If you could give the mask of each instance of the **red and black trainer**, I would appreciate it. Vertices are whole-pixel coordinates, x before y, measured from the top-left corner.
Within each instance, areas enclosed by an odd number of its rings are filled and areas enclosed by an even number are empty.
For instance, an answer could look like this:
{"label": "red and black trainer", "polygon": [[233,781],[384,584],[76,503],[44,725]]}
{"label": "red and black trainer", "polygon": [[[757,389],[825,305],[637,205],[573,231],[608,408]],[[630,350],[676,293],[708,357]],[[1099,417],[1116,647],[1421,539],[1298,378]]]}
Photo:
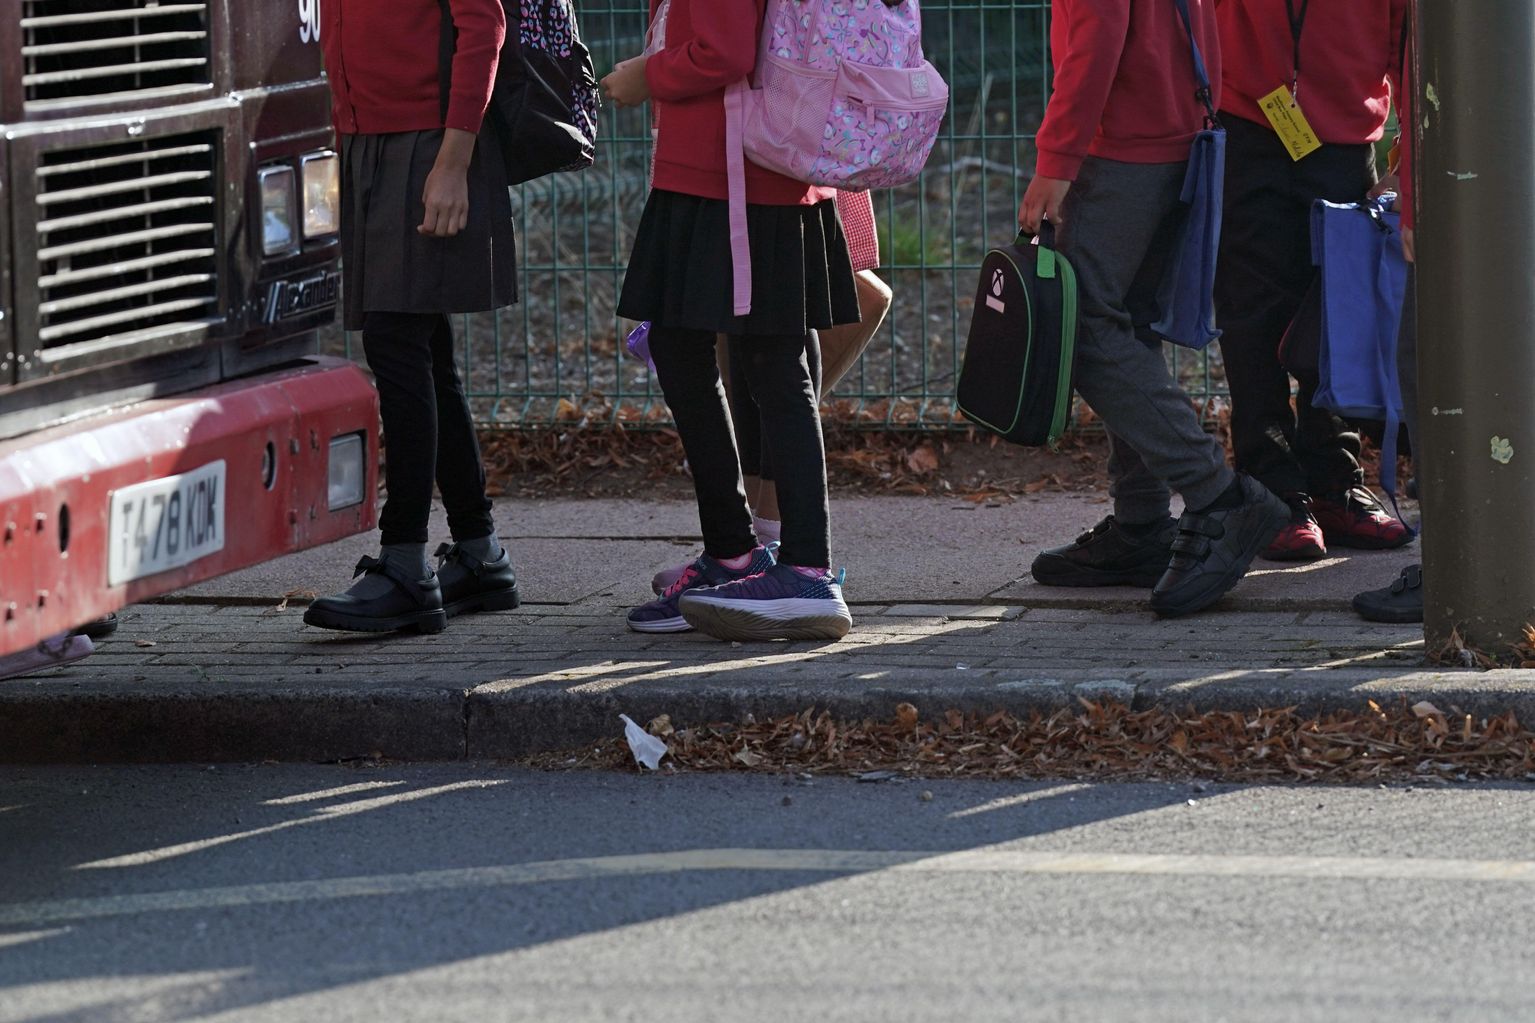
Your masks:
{"label": "red and black trainer", "polygon": [[1391,514],[1368,487],[1358,486],[1344,493],[1322,496],[1312,499],[1312,510],[1327,544],[1342,547],[1371,550],[1400,548],[1410,542],[1415,534],[1403,523]]}
{"label": "red and black trainer", "polygon": [[1262,557],[1268,560],[1283,561],[1303,561],[1314,560],[1324,557],[1327,553],[1323,530],[1312,513],[1310,500],[1305,494],[1284,494],[1284,499],[1291,509],[1291,518],[1271,544],[1263,551]]}

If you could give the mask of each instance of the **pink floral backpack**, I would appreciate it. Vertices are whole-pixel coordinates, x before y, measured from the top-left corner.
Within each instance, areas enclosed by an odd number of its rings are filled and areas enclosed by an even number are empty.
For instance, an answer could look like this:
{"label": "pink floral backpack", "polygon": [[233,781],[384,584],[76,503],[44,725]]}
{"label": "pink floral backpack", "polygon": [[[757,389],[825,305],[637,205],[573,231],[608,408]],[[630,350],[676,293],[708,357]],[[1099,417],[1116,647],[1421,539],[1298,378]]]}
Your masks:
{"label": "pink floral backpack", "polygon": [[919,0],[768,0],[756,69],[751,79],[729,87],[725,96],[735,314],[746,315],[751,309],[751,262],[746,230],[745,159],[804,183],[853,191],[900,186],[918,178],[939,133],[948,100],[948,86],[922,53]]}

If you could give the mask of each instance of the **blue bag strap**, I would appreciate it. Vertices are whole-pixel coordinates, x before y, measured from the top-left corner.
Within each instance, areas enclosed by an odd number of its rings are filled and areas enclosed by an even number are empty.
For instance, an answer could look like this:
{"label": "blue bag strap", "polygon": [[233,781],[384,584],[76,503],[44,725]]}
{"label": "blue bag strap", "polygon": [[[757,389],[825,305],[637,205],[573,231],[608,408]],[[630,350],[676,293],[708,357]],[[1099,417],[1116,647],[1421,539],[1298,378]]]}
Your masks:
{"label": "blue bag strap", "polygon": [[1182,20],[1190,43],[1195,77],[1199,85],[1195,95],[1197,100],[1206,108],[1206,127],[1218,127],[1220,122],[1213,105],[1213,97],[1211,83],[1206,65],[1194,35],[1188,0],[1173,0]]}
{"label": "blue bag strap", "polygon": [[[1398,319],[1390,344],[1378,343],[1376,347],[1378,382],[1385,405],[1385,421],[1381,452],[1381,485],[1391,502],[1394,515],[1407,529],[1410,535],[1416,535],[1416,530],[1407,524],[1399,509],[1397,499],[1397,460],[1400,423],[1400,396],[1396,339],[1401,331]],[[1380,261],[1377,273],[1377,300],[1393,290],[1388,283],[1392,245],[1401,246],[1400,237],[1390,237],[1394,230],[1384,219],[1383,213],[1389,202],[1388,196],[1384,195],[1365,207],[1377,224],[1389,236],[1382,240]]]}

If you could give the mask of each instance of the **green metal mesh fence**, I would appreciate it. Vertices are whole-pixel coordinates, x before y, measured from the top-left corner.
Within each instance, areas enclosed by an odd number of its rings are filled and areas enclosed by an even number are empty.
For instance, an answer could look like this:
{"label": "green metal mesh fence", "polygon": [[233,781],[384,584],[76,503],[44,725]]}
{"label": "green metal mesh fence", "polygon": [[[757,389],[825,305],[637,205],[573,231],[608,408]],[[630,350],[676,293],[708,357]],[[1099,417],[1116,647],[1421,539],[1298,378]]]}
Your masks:
{"label": "green metal mesh fence", "polygon": [[[1049,90],[1048,0],[924,0],[924,47],[951,87],[951,107],[941,136],[920,182],[875,196],[883,263],[879,272],[895,293],[893,310],[863,358],[827,402],[835,413],[871,427],[957,428],[952,400],[980,262],[987,248],[1016,232],[1016,211],[1034,162],[1033,139]],[[512,201],[518,225],[522,302],[510,310],[464,317],[458,334],[476,414],[488,423],[527,426],[584,421],[665,422],[665,404],[645,366],[623,353],[622,340],[631,326],[615,317],[616,300],[633,234],[648,191],[651,143],[645,111],[604,109],[597,165],[583,172],[553,176],[515,188]],[[600,75],[641,50],[647,21],[646,0],[577,0],[582,29]],[[1213,396],[1220,372],[1206,359],[1169,351],[1176,370],[1196,402]]]}

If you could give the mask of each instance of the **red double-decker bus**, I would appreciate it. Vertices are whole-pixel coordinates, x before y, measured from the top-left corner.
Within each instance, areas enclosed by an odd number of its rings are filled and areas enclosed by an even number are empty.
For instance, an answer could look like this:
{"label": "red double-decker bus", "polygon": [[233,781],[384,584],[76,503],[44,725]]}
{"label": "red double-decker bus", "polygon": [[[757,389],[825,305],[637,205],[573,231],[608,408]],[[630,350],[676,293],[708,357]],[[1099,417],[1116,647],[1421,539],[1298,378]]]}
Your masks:
{"label": "red double-decker bus", "polygon": [[349,362],[317,356],[317,330],[332,322],[338,297],[338,167],[319,46],[319,0],[17,0],[0,22],[0,197],[0,656],[15,653],[134,601],[374,526],[378,436],[376,396],[364,374]]}

